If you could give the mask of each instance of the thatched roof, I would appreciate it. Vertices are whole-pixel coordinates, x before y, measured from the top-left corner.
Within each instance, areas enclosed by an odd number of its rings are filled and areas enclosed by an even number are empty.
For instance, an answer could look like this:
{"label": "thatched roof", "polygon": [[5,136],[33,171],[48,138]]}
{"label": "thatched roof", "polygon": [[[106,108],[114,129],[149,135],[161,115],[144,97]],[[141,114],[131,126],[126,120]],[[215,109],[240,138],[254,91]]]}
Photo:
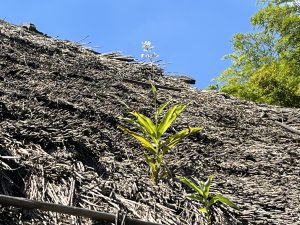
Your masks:
{"label": "thatched roof", "polygon": [[[104,212],[125,214],[129,217],[166,224],[199,224],[203,219],[203,215],[197,211],[197,205],[184,198],[184,193],[190,191],[174,178],[165,180],[157,186],[151,184],[140,146],[133,140],[116,128],[121,122],[119,118],[133,109],[151,116],[152,105],[150,89],[142,83],[147,83],[151,70],[150,66],[119,54],[101,54],[71,42],[54,39],[34,30],[0,21],[0,154],[0,194],[25,197],[30,199],[81,207]],[[300,110],[255,104],[237,99],[215,91],[201,91],[173,76],[165,76],[162,71],[156,66],[154,82],[161,87],[172,87],[169,89],[159,88],[159,101],[162,102],[171,97],[174,102],[190,102],[188,108],[172,127],[177,130],[187,126],[203,126],[205,131],[191,137],[166,155],[166,160],[173,175],[182,175],[195,179],[204,180],[209,175],[214,174],[213,192],[220,192],[231,199],[241,207],[241,212],[219,206],[215,208],[216,224],[299,224],[300,212],[299,202],[300,190],[300,135],[288,128],[300,129]],[[0,208],[0,224],[93,224],[89,219],[48,212],[27,210],[8,206]]]}

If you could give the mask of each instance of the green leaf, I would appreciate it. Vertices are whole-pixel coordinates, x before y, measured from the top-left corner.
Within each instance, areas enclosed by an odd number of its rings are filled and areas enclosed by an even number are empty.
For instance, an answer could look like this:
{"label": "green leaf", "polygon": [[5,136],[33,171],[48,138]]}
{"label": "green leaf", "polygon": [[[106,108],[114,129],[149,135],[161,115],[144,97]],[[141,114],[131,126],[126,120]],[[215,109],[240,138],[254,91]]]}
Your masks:
{"label": "green leaf", "polygon": [[201,127],[191,127],[187,128],[189,129],[189,135],[191,135],[198,132],[202,131],[204,129]]}
{"label": "green leaf", "polygon": [[180,141],[186,137],[197,132],[201,131],[204,128],[192,127],[188,127],[190,128],[186,128],[178,132],[170,137],[164,142],[162,146],[163,152],[165,152],[170,149],[177,145],[179,141]]}
{"label": "green leaf", "polygon": [[199,208],[198,210],[203,213],[207,214],[208,212],[209,211],[205,208]]}
{"label": "green leaf", "polygon": [[199,189],[201,188],[199,187],[192,181],[185,177],[178,177],[180,180],[182,182],[192,189],[192,190],[197,192],[200,196],[203,196],[203,190]]}
{"label": "green leaf", "polygon": [[187,195],[187,197],[193,200],[195,200],[203,204],[205,203],[205,201],[202,195],[201,197],[199,194],[189,194],[191,195]]}
{"label": "green leaf", "polygon": [[[202,181],[198,181],[198,184],[199,188],[202,188],[200,189],[204,191],[204,183]],[[203,197],[204,197],[204,196],[203,195]]]}
{"label": "green leaf", "polygon": [[141,132],[146,133],[147,133],[147,132],[144,127],[143,127],[138,123],[134,120],[129,118],[120,118],[128,124],[134,127],[135,128],[139,129]]}
{"label": "green leaf", "polygon": [[144,127],[147,132],[148,135],[154,137],[156,137],[156,127],[150,118],[144,115],[137,112],[131,112],[130,114],[134,115],[137,118],[137,122],[143,127]]}
{"label": "green leaf", "polygon": [[300,107],[299,92],[296,91],[300,82],[299,46],[300,34],[299,30],[300,18],[300,9],[298,0],[258,0],[263,5],[257,13],[252,16],[251,21],[252,25],[259,28],[257,32],[245,33],[239,33],[233,36],[233,52],[225,57],[233,62],[230,67],[221,73],[217,79],[222,86],[221,91],[240,98],[261,103],[280,105],[287,107]]}
{"label": "green leaf", "polygon": [[163,119],[161,123],[159,124],[158,129],[158,133],[157,137],[159,138],[171,125],[173,122],[180,114],[186,107],[188,105],[182,104],[177,104],[179,105],[174,105],[173,107],[169,109],[166,115]]}
{"label": "green leaf", "polygon": [[146,152],[144,152],[144,156],[146,161],[153,171],[157,168],[156,167],[155,160],[150,157]]}
{"label": "green leaf", "polygon": [[213,195],[211,200],[209,201],[208,205],[209,207],[214,204],[214,203],[219,202],[235,209],[239,209],[239,207],[230,200],[222,195],[220,194],[215,194],[217,195]]}
{"label": "green leaf", "polygon": [[129,134],[141,143],[141,145],[151,152],[154,156],[155,155],[157,154],[157,151],[151,142],[144,137],[137,133],[132,131],[127,128],[120,126],[118,126],[118,128]]}
{"label": "green leaf", "polygon": [[159,106],[159,107],[157,111],[157,116],[159,116],[165,108],[166,107],[169,105],[170,101],[171,100],[167,101]]}
{"label": "green leaf", "polygon": [[184,129],[173,135],[166,140],[162,145],[163,152],[165,152],[170,149],[177,145],[180,140],[187,136],[188,132],[189,132],[188,129],[189,128],[185,129]]}
{"label": "green leaf", "polygon": [[146,152],[144,152],[144,156],[146,161],[148,164],[150,168],[150,173],[152,181],[156,181],[157,179],[157,173],[156,173],[158,169],[157,164],[156,166],[156,161],[149,156]]}
{"label": "green leaf", "polygon": [[203,194],[205,199],[207,199],[209,195],[210,187],[212,182],[213,176],[209,176],[207,180],[204,184],[204,190]]}
{"label": "green leaf", "polygon": [[144,156],[146,160],[147,163],[155,163],[154,159],[150,158],[152,157],[150,156],[144,151]]}
{"label": "green leaf", "polygon": [[157,88],[156,90],[155,84],[154,86],[151,82],[151,90],[154,96],[156,97],[157,93]]}

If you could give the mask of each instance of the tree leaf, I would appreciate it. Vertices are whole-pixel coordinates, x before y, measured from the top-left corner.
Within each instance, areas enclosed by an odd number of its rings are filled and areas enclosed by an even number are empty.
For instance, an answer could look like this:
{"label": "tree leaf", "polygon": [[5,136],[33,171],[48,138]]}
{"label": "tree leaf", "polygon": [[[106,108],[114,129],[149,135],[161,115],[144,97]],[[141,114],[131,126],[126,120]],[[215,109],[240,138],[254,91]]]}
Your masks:
{"label": "tree leaf", "polygon": [[298,0],[259,0],[262,5],[259,11],[251,17],[252,26],[259,27],[258,32],[248,33],[239,33],[234,35],[233,40],[233,52],[224,57],[232,61],[231,66],[221,73],[217,79],[222,86],[221,91],[246,100],[289,107],[300,107],[299,94],[297,91],[300,81],[299,45],[300,35],[299,29],[300,19],[300,9]]}

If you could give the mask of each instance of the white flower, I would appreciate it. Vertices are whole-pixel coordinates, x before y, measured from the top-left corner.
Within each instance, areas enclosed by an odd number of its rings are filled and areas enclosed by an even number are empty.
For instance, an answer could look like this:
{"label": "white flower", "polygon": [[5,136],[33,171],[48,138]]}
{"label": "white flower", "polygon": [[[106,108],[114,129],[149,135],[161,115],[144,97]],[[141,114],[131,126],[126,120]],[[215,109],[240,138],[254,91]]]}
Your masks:
{"label": "white flower", "polygon": [[142,47],[144,51],[149,51],[155,47],[151,45],[153,44],[149,41],[145,41],[143,42],[142,43]]}
{"label": "white flower", "polygon": [[143,51],[146,53],[142,54],[141,53],[141,58],[149,60],[150,63],[152,64],[156,62],[157,62],[156,59],[158,56],[158,54],[157,54],[153,51],[154,47],[150,41],[145,41],[141,43],[143,44],[142,45]]}

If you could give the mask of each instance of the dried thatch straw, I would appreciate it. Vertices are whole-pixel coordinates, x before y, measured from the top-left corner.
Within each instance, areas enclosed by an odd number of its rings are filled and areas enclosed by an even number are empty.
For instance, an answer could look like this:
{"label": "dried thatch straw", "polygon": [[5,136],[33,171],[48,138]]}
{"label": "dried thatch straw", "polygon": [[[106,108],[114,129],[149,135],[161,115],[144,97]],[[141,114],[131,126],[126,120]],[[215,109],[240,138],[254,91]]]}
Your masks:
{"label": "dried thatch straw", "polygon": [[[149,180],[147,165],[143,161],[142,149],[134,141],[117,129],[120,116],[126,116],[129,111],[136,110],[147,115],[152,113],[151,93],[145,85],[153,69],[145,63],[139,63],[119,54],[100,54],[74,43],[54,39],[35,31],[0,21],[0,172],[1,176],[0,194],[27,198],[35,200],[115,214],[119,212],[131,218],[138,218],[146,221],[167,224],[202,224],[204,215],[199,213],[195,204],[184,198],[184,193],[190,191],[175,179],[168,179],[154,187]],[[244,224],[299,224],[300,212],[299,202],[300,188],[300,135],[281,125],[282,123],[295,130],[300,130],[300,110],[255,104],[233,98],[223,93],[197,90],[175,76],[166,76],[159,67],[155,67],[154,83],[163,87],[170,87],[174,89],[160,88],[159,93],[159,103],[171,97],[174,102],[190,102],[189,107],[174,125],[173,129],[178,130],[187,126],[202,126],[206,129],[200,134],[193,136],[165,156],[170,170],[173,174],[204,180],[209,174],[214,174],[213,192],[221,192],[239,205],[242,210],[238,212],[220,206],[214,209],[215,224],[229,225]],[[2,205],[0,216],[0,224],[92,224],[93,221],[87,218],[37,210],[29,210]],[[130,79],[137,82],[124,82]]]}

